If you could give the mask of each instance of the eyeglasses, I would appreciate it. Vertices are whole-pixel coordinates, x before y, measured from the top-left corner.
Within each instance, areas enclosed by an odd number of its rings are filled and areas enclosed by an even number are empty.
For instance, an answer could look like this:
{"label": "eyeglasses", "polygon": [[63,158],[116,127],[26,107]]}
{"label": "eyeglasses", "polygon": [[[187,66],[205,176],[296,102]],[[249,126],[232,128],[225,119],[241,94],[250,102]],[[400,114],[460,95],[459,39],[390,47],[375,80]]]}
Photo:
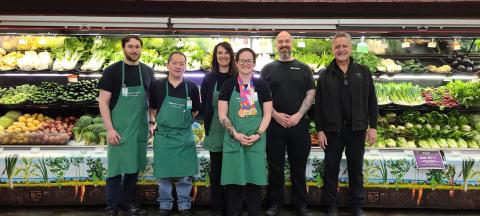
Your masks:
{"label": "eyeglasses", "polygon": [[251,60],[247,60],[239,59],[238,62],[243,65],[249,65],[253,63],[255,61]]}

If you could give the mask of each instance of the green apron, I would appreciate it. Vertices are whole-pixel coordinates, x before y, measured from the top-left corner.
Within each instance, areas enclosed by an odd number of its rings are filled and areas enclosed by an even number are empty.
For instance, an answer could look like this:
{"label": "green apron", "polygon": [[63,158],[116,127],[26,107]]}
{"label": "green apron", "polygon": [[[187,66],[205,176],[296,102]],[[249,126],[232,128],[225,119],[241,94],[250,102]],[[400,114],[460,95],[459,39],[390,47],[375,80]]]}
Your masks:
{"label": "green apron", "polygon": [[178,98],[169,96],[168,89],[168,78],[166,81],[166,96],[156,117],[157,127],[154,138],[154,176],[160,178],[195,176],[198,172],[198,168],[197,155],[192,128],[193,119],[191,111],[191,107],[187,107],[187,100],[189,100],[187,83],[184,83],[186,91],[186,95],[188,99]]}
{"label": "green apron", "polygon": [[[221,179],[221,185],[235,184],[236,185],[245,185],[249,183],[257,185],[267,185],[266,164],[266,158],[265,154],[266,148],[266,137],[265,135],[259,140],[251,146],[247,147],[242,146],[238,141],[230,137],[230,134],[224,133],[224,139],[222,168]],[[240,94],[234,90],[233,90],[230,98],[228,112],[228,117],[237,132],[242,133],[248,136],[255,134],[260,124],[263,117],[263,113],[259,103],[255,100],[255,106],[257,110],[257,115],[241,118],[237,115],[240,108]]]}
{"label": "green apron", "polygon": [[213,114],[212,119],[210,125],[209,132],[208,136],[206,136],[203,142],[203,145],[205,149],[211,152],[222,152],[223,148],[223,139],[225,130],[221,124],[219,120],[218,113],[218,102],[219,92],[217,89],[217,83],[215,83],[212,99]]}
{"label": "green apron", "polygon": [[146,94],[144,89],[142,73],[140,63],[139,66],[140,86],[125,87],[125,63],[122,63],[122,88],[117,102],[114,108],[111,112],[111,118],[114,129],[117,131],[121,138],[118,146],[108,145],[107,155],[108,163],[107,176],[112,177],[123,174],[129,174],[144,170],[147,163],[146,152],[148,137],[148,120]]}

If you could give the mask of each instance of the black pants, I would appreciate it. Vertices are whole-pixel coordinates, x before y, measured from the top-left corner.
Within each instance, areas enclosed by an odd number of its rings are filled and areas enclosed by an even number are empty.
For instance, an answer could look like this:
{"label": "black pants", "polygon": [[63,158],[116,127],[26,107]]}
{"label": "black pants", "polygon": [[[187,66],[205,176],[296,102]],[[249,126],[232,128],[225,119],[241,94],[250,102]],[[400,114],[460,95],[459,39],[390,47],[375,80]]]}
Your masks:
{"label": "black pants", "polygon": [[336,205],[338,200],[337,188],[338,184],[339,169],[343,151],[345,148],[345,153],[347,160],[347,165],[349,182],[350,200],[350,205],[353,207],[361,207],[364,199],[363,174],[363,158],[365,150],[365,131],[352,131],[351,126],[342,128],[341,132],[327,132],[326,135],[328,144],[325,151],[325,175],[324,188],[325,200],[327,205]]}
{"label": "black pants", "polygon": [[220,184],[221,182],[221,174],[222,164],[223,152],[209,152],[210,154],[210,174],[209,172],[210,178],[211,197],[211,201],[213,208],[214,212],[224,212],[224,195],[225,187]]}
{"label": "black pants", "polygon": [[308,123],[307,119],[303,118],[296,127],[286,128],[283,127],[273,120],[269,126],[267,134],[267,152],[269,180],[267,195],[268,202],[271,206],[276,205],[280,206],[284,203],[285,185],[285,177],[284,173],[285,161],[285,154],[287,151],[292,185],[292,202],[297,208],[307,206],[306,178],[306,166],[311,147],[311,142],[308,130]]}
{"label": "black pants", "polygon": [[114,209],[118,209],[120,207],[128,207],[134,203],[136,195],[136,186],[138,175],[138,173],[129,174],[119,175],[112,177],[106,179],[106,200],[108,208]]}
{"label": "black pants", "polygon": [[241,216],[243,211],[244,198],[246,198],[246,201],[248,216],[261,216],[261,201],[262,199],[261,186],[252,184],[247,184],[246,186],[238,185],[226,185],[225,190],[227,198],[227,216]]}

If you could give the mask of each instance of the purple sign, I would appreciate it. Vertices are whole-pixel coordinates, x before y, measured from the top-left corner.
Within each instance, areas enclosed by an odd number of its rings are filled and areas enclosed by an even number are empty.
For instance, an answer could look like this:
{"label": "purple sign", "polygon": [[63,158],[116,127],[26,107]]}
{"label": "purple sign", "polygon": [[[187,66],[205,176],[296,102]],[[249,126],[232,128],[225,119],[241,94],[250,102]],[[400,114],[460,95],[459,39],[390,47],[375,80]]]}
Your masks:
{"label": "purple sign", "polygon": [[445,169],[444,160],[442,154],[439,150],[434,150],[430,151],[424,150],[413,150],[417,169]]}

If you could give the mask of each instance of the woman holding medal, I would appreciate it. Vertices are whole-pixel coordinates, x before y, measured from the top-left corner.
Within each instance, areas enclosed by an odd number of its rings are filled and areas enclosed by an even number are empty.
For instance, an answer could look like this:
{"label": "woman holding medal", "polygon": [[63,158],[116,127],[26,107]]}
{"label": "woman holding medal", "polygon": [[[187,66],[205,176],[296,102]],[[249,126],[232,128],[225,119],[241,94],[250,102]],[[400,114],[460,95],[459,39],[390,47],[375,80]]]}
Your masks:
{"label": "woman holding medal", "polygon": [[211,72],[206,75],[202,82],[201,88],[202,110],[205,126],[205,138],[203,142],[203,147],[209,151],[210,159],[210,171],[209,175],[210,179],[211,197],[211,201],[213,208],[213,216],[220,216],[224,215],[225,208],[224,201],[224,187],[220,185],[223,150],[223,139],[225,131],[218,118],[218,96],[223,83],[236,74],[236,68],[234,64],[234,54],[233,50],[228,42],[221,42],[215,46],[213,51],[212,66]]}
{"label": "woman holding medal", "polygon": [[227,215],[232,216],[241,215],[242,211],[244,192],[246,195],[248,216],[255,216],[261,215],[261,186],[267,184],[265,151],[266,147],[266,140],[264,134],[270,122],[272,110],[272,101],[271,92],[266,82],[262,80],[253,77],[253,69],[255,65],[255,52],[249,48],[243,48],[238,51],[235,59],[238,72],[238,76],[233,77],[225,82],[222,87],[220,92],[218,105],[219,119],[226,131],[223,144],[223,158],[222,165],[221,184],[226,186],[227,208]]}

